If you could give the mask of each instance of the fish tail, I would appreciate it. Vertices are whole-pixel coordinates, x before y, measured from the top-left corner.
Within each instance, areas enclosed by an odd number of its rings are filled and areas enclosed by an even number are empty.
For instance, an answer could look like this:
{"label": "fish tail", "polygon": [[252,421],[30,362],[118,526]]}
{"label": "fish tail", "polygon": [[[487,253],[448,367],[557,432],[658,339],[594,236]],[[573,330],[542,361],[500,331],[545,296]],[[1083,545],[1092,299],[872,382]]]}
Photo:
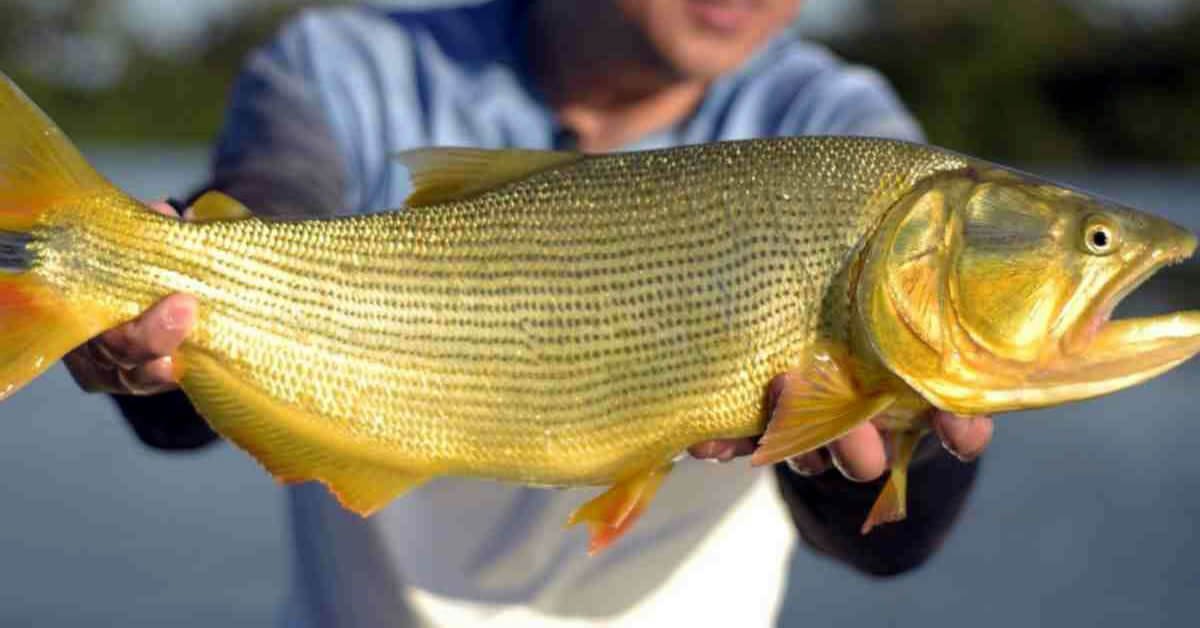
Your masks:
{"label": "fish tail", "polygon": [[36,230],[51,210],[66,212],[81,211],[86,204],[71,201],[120,192],[95,171],[51,120],[6,76],[0,73],[0,399],[6,398],[49,367],[67,352],[99,331],[97,319],[79,305],[73,306],[37,272],[37,264],[28,246],[35,238]]}
{"label": "fish tail", "polygon": [[105,194],[120,195],[119,191],[95,171],[58,127],[6,76],[0,73],[0,231],[27,232],[35,226],[46,212],[54,208],[69,208],[71,200]]}

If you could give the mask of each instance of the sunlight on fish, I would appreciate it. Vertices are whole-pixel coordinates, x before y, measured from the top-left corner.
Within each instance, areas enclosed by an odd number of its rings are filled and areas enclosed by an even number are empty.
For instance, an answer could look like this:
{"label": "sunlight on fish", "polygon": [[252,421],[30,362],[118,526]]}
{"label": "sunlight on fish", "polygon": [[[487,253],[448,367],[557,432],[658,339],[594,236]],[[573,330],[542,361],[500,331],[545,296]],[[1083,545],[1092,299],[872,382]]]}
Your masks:
{"label": "sunlight on fish", "polygon": [[[202,304],[194,330],[173,360],[182,388],[208,423],[283,482],[321,481],[350,509],[366,516],[432,476],[461,475],[542,486],[609,486],[569,518],[590,528],[592,552],[612,543],[644,513],[680,452],[703,440],[763,435],[751,462],[768,465],[822,446],[869,420],[890,433],[891,475],[862,530],[905,517],[907,465],[935,407],[961,414],[995,413],[1088,399],[1145,381],[1200,352],[1200,312],[1110,321],[1114,306],[1157,270],[1192,255],[1197,239],[1168,222],[1003,168],[933,147],[875,139],[830,137],[757,140],[598,156],[521,150],[421,149],[396,156],[410,170],[414,191],[403,209],[371,216],[291,222],[258,219],[236,201],[214,191],[198,200],[188,224],[160,216],[108,184],[16,86],[0,75],[0,385],[6,398],[86,339],[132,318],[170,292],[191,292]],[[770,417],[763,415],[767,383],[784,372],[793,377]]]}

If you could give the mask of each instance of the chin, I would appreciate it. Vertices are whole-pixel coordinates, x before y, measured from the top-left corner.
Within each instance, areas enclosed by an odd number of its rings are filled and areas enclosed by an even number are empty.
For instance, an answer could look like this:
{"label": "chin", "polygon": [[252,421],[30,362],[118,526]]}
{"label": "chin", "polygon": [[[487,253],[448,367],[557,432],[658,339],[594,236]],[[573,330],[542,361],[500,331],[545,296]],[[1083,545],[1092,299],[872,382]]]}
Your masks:
{"label": "chin", "polygon": [[794,17],[801,3],[797,0],[616,0],[616,5],[626,25],[638,31],[650,49],[649,54],[656,56],[662,68],[678,77],[711,80],[738,68],[774,36],[784,30]]}
{"label": "chin", "polygon": [[676,39],[660,49],[663,60],[673,73],[682,78],[712,80],[735,70],[751,58],[757,49],[758,45],[749,45],[732,42],[713,42],[704,37],[697,37],[690,40]]}

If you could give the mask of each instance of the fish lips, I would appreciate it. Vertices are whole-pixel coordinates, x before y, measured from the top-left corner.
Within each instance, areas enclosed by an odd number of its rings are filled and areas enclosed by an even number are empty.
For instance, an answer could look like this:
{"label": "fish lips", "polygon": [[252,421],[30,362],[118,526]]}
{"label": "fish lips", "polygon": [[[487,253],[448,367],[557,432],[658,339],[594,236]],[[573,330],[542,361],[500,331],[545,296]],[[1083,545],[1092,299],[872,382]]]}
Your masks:
{"label": "fish lips", "polygon": [[1187,311],[1154,316],[1112,320],[1112,312],[1129,295],[1164,267],[1182,262],[1193,255],[1197,245],[1196,237],[1179,229],[1181,234],[1171,244],[1152,251],[1114,281],[1103,293],[1075,330],[1063,339],[1060,360],[1041,374],[1044,379],[1063,385],[1095,386],[1095,394],[1109,390],[1116,390],[1148,379],[1170,369],[1200,352],[1200,311]]}

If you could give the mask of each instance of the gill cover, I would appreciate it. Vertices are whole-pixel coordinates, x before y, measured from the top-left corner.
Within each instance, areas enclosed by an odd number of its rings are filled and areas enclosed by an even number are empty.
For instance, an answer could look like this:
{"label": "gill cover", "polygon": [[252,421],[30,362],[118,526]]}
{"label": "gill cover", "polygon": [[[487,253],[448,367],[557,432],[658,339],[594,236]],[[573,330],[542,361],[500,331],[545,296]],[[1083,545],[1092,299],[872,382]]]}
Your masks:
{"label": "gill cover", "polygon": [[1051,370],[1065,363],[1061,341],[1080,325],[1082,316],[1128,261],[1090,254],[1079,246],[1091,216],[1092,200],[1064,189],[1033,181],[1001,169],[982,166],[970,170],[940,174],[925,180],[892,209],[871,242],[857,288],[857,305],[867,340],[886,366],[932,403],[945,410],[966,414],[1002,411],[1064,401],[1038,392],[1038,387],[1052,382]]}

